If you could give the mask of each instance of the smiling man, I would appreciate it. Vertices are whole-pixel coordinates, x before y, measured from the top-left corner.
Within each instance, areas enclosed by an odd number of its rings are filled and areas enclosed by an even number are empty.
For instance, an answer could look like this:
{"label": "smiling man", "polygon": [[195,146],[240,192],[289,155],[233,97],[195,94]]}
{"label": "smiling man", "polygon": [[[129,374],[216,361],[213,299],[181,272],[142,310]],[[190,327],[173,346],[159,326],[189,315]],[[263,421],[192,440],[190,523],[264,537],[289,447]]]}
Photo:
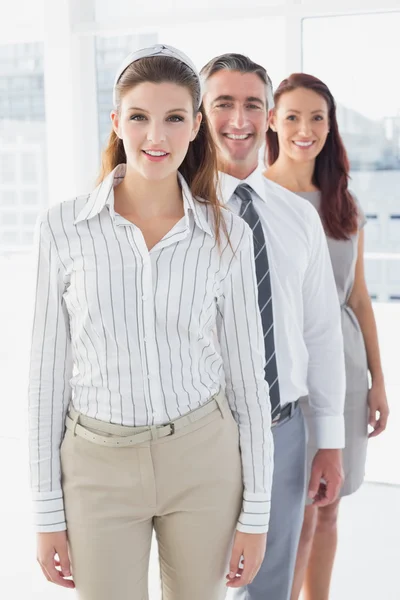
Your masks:
{"label": "smiling man", "polygon": [[[306,439],[304,422],[298,400],[306,395],[313,415],[313,428],[310,432],[319,450],[314,460],[308,491],[309,500],[320,506],[328,504],[337,498],[343,480],[340,449],[344,446],[343,408],[345,385],[344,357],[339,304],[325,237],[318,214],[309,203],[263,177],[258,158],[268,127],[268,111],[272,102],[272,86],[265,69],[241,54],[225,54],[210,61],[201,71],[204,87],[204,104],[217,148],[222,201],[244,218],[253,230],[255,261],[258,283],[259,305],[263,324],[266,358],[265,377],[269,384],[275,449],[275,462],[267,550],[263,565],[252,583],[234,591],[236,600],[289,600],[307,489],[305,470]],[[239,588],[240,572],[235,564],[231,564],[228,588]],[[251,518],[256,527],[265,516],[252,509]]]}

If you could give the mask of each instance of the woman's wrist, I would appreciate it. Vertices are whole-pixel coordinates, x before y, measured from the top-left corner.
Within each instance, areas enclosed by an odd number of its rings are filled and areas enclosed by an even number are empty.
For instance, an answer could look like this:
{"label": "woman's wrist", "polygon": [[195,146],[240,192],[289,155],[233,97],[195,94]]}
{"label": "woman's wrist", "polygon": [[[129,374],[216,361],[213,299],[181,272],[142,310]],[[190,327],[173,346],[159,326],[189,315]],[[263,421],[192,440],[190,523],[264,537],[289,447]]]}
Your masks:
{"label": "woman's wrist", "polygon": [[382,371],[380,371],[377,373],[371,374],[371,380],[372,386],[376,388],[379,387],[384,387],[385,383],[384,380],[384,376]]}

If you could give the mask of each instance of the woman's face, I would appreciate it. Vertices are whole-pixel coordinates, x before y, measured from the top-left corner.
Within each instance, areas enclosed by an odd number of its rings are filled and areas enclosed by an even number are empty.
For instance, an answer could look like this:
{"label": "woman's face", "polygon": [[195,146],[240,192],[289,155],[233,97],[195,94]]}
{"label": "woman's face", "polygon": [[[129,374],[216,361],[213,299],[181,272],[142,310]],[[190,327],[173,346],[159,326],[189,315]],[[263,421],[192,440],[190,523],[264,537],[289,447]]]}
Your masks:
{"label": "woman's face", "polygon": [[158,181],[166,178],[177,171],[186,156],[190,142],[194,140],[199,129],[202,117],[200,112],[193,116],[193,101],[188,88],[172,83],[156,83],[145,82],[134,87],[123,95],[119,112],[113,111],[111,115],[115,132],[123,140],[128,166],[147,180]]}
{"label": "woman's face", "polygon": [[314,161],[323,148],[329,132],[329,117],[328,105],[324,97],[313,91],[302,87],[292,91],[284,93],[280,98],[271,116],[271,127],[277,132],[279,143],[280,153],[284,153],[287,157],[296,162]]}

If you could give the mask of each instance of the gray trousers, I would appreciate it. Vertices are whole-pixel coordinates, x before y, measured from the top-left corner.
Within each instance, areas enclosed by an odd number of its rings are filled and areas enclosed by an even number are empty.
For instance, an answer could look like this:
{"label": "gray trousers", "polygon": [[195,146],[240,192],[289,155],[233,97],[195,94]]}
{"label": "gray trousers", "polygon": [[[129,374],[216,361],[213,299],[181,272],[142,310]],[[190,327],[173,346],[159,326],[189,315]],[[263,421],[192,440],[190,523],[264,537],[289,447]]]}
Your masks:
{"label": "gray trousers", "polygon": [[298,545],[304,516],[306,483],[306,439],[305,426],[302,412],[298,406],[292,417],[284,421],[273,428],[273,435],[275,447],[274,460],[275,460],[272,493],[271,511],[266,554],[262,565],[252,584],[236,590],[227,596],[236,600],[289,600],[291,592]]}

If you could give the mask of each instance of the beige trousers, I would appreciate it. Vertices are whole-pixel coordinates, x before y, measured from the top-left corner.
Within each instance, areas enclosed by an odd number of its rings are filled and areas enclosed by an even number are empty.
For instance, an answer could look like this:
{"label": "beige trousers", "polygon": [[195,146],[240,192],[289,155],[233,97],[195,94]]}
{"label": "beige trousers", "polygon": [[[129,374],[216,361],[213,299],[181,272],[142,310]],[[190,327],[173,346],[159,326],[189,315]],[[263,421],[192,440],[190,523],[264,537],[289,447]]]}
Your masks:
{"label": "beige trousers", "polygon": [[83,417],[79,435],[67,429],[61,448],[63,488],[73,575],[80,600],[148,600],[148,566],[153,527],[158,541],[163,600],[222,600],[225,596],[225,579],[235,527],[240,510],[242,495],[242,476],[237,427],[226,401],[221,399],[216,410],[170,435],[126,447],[104,447],[81,436],[85,431],[117,440],[132,434],[135,430],[102,423]]}

